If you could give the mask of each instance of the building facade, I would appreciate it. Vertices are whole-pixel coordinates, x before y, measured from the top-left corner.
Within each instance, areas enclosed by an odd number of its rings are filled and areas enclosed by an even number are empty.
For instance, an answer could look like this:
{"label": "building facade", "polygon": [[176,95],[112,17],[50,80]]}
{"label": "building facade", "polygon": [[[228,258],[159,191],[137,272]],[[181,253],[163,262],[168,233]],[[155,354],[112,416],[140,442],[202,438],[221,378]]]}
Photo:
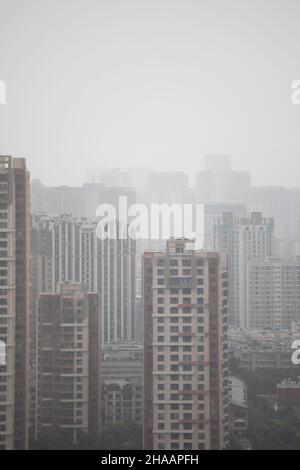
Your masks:
{"label": "building facade", "polygon": [[100,432],[101,412],[101,386],[100,377],[101,343],[100,301],[98,294],[87,293],[81,285],[76,283],[60,283],[58,287],[58,292],[50,294],[41,294],[39,299],[37,337],[37,385],[36,408],[36,439],[66,438],[76,445],[81,434],[90,432],[96,435]]}
{"label": "building facade", "polygon": [[167,252],[146,252],[143,259],[144,335],[144,449],[225,449],[228,442],[228,425],[227,338],[227,271],[226,258],[214,252],[195,251],[188,240],[172,240],[167,243]]}
{"label": "building facade", "polygon": [[277,392],[276,396],[277,400],[276,400],[278,408],[285,407],[295,407],[300,408],[300,384],[299,380],[284,379],[281,383],[277,384]]}
{"label": "building facade", "polygon": [[101,296],[102,320],[102,343],[107,343],[125,341],[132,341],[135,337],[135,280],[136,242],[132,239],[112,239],[102,240],[98,238],[96,233],[97,223],[95,219],[77,218],[68,215],[52,216],[43,214],[32,216],[31,231],[31,266],[32,286],[31,297],[33,317],[36,310],[37,299],[40,292],[55,292],[57,282],[78,282],[86,286],[88,292],[99,292]]}
{"label": "building facade", "polygon": [[196,197],[198,202],[212,202],[241,201],[246,200],[250,189],[251,181],[250,173],[245,171],[236,171],[232,170],[230,155],[208,155],[205,159],[205,169],[197,174],[196,181]]}
{"label": "building facade", "polygon": [[237,217],[230,213],[224,213],[222,217],[215,222],[215,238],[214,242],[216,251],[226,254],[228,258],[229,292],[229,308],[230,316],[229,321],[232,326],[239,327],[247,329],[249,325],[246,306],[246,269],[247,263],[254,261],[258,262],[263,261],[269,256],[273,255],[274,233],[273,220],[263,218],[260,212],[254,212],[248,217]]}
{"label": "building facade", "polygon": [[288,259],[270,258],[261,263],[251,262],[247,264],[246,271],[246,304],[248,323],[248,328],[253,329],[273,329],[278,331],[285,330],[291,330],[294,323],[300,320],[300,259],[296,260]]}
{"label": "building facade", "polygon": [[0,340],[6,345],[5,364],[0,365],[0,449],[26,449],[28,445],[29,359],[29,176],[24,159],[0,156]]}

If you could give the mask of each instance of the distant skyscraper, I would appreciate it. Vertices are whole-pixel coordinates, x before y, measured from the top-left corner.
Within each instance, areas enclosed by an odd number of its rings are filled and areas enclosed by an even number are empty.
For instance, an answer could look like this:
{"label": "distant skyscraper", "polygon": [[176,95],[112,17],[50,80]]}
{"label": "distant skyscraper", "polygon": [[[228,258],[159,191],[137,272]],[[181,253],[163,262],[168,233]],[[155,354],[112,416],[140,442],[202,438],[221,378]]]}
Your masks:
{"label": "distant skyscraper", "polygon": [[300,239],[296,240],[284,239],[275,239],[274,244],[274,256],[275,256],[282,259],[295,259],[300,256]]}
{"label": "distant skyscraper", "polygon": [[144,285],[144,449],[223,449],[228,445],[227,412],[228,387],[227,378],[227,274],[226,257],[214,252],[195,251],[188,240],[170,240],[166,252],[146,252],[143,261]]}
{"label": "distant skyscraper", "polygon": [[146,191],[146,197],[149,202],[158,203],[165,203],[169,204],[176,203],[189,203],[194,202],[194,192],[189,188],[188,179],[188,175],[180,171],[153,171],[149,173],[148,179],[148,183]]}
{"label": "distant skyscraper", "polygon": [[109,203],[114,205],[117,210],[120,196],[127,196],[128,206],[135,202],[136,196],[134,188],[124,186],[115,186],[107,187],[100,183],[86,183],[79,187],[70,187],[66,186],[54,187],[46,187],[38,180],[34,180],[31,184],[31,214],[38,214],[44,213],[50,215],[69,215],[75,217],[86,217],[95,218],[98,206],[103,203]]}
{"label": "distant skyscraper", "polygon": [[300,240],[300,189],[299,187],[297,188],[291,188],[289,189],[290,201],[290,231],[291,229],[290,238],[292,238],[298,240]]}
{"label": "distant skyscraper", "polygon": [[205,171],[217,172],[232,171],[232,159],[231,155],[227,154],[211,154],[205,156]]}
{"label": "distant skyscraper", "polygon": [[106,187],[112,188],[119,187],[126,187],[128,188],[132,186],[130,174],[126,171],[122,171],[118,168],[108,168],[94,167],[92,168],[88,168],[86,172],[86,179],[88,183],[98,183],[102,184]]}
{"label": "distant skyscraper", "polygon": [[215,225],[216,221],[222,217],[222,214],[226,212],[231,212],[234,216],[245,217],[249,216],[250,213],[260,210],[259,205],[249,204],[245,202],[237,201],[231,202],[210,202],[204,203],[204,232],[205,236],[204,243],[204,249],[210,250],[214,248],[214,241],[215,233],[214,235]]}
{"label": "distant skyscraper", "polygon": [[213,155],[207,157],[205,161],[205,170],[198,173],[196,180],[196,198],[198,202],[215,202],[238,201],[243,201],[247,200],[250,188],[251,180],[250,173],[245,171],[235,171],[231,169],[231,158],[227,155]]}
{"label": "distant skyscraper", "polygon": [[230,213],[224,213],[222,218],[217,221],[215,225],[215,249],[227,255],[228,259],[229,293],[229,308],[230,316],[229,318],[231,325],[247,328],[248,324],[246,304],[246,283],[245,283],[247,263],[251,261],[264,261],[268,256],[272,256],[274,247],[274,234],[273,219],[267,219],[263,218],[261,213],[252,213],[250,217],[237,217]]}
{"label": "distant skyscraper", "polygon": [[299,219],[296,215],[300,216],[299,206],[295,211],[292,211],[291,203],[292,199],[290,190],[284,187],[276,186],[270,186],[268,187],[251,187],[248,198],[249,202],[260,203],[264,216],[268,218],[273,218],[274,224],[274,233],[277,238],[295,238],[296,232],[296,223]]}
{"label": "distant skyscraper", "polygon": [[148,184],[149,174],[153,172],[153,168],[147,167],[132,167],[128,170],[130,177],[132,186],[136,191],[138,195],[144,194],[146,190]]}
{"label": "distant skyscraper", "polygon": [[27,171],[25,159],[0,156],[0,281],[1,285],[0,294],[0,340],[6,344],[6,364],[0,366],[0,449],[26,449],[28,445],[28,408],[29,400],[28,391],[29,369],[29,175]]}
{"label": "distant skyscraper", "polygon": [[90,433],[97,435],[100,429],[101,409],[101,384],[100,379],[101,340],[100,301],[98,294],[91,293],[87,294],[80,284],[72,283],[63,283],[58,285],[58,292],[51,294],[41,294],[39,299],[38,322],[38,343],[37,391],[36,406],[36,439],[68,437],[72,443],[77,443],[81,433]]}
{"label": "distant skyscraper", "polygon": [[31,185],[31,213],[37,213],[44,212],[50,214],[70,214],[77,217],[86,215],[87,207],[86,208],[85,189],[82,187],[70,187],[66,186],[54,187],[46,187],[38,180],[34,180]]}

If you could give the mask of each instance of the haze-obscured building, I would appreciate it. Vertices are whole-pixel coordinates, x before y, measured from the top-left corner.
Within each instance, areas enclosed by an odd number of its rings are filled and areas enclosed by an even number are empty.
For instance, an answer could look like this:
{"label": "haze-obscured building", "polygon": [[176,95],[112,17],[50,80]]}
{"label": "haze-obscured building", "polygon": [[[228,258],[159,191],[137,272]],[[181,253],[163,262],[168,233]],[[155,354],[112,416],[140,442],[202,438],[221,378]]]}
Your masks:
{"label": "haze-obscured building", "polygon": [[237,217],[232,213],[224,213],[222,217],[215,223],[215,250],[228,255],[229,297],[230,324],[239,327],[247,329],[249,326],[249,320],[247,316],[246,299],[246,269],[247,263],[254,261],[258,262],[265,261],[267,257],[272,256],[274,247],[274,228],[272,219],[263,218],[261,213],[253,213],[248,217]]}
{"label": "haze-obscured building", "polygon": [[196,198],[197,202],[215,202],[238,201],[246,201],[250,189],[251,181],[250,173],[246,171],[233,171],[231,165],[231,157],[228,155],[208,155],[205,159],[205,170],[198,173],[196,177]]}
{"label": "haze-obscured building", "polygon": [[249,443],[247,439],[248,423],[248,409],[247,386],[246,382],[240,377],[233,375],[229,375],[229,398],[229,431],[231,440],[241,448],[249,448]]}
{"label": "haze-obscured building", "polygon": [[293,323],[300,321],[300,259],[289,259],[269,258],[264,261],[256,262],[248,262],[246,268],[246,299],[247,327],[250,329],[272,329],[280,331],[286,330],[287,331],[291,330]]}

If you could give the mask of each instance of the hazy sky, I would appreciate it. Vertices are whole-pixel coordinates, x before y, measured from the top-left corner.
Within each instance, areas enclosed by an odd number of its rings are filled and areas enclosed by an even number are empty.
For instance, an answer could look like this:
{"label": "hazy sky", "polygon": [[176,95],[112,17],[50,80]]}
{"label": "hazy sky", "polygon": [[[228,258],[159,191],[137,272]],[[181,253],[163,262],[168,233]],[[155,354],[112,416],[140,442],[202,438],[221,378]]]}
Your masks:
{"label": "hazy sky", "polygon": [[207,153],[232,153],[235,168],[251,170],[256,184],[300,185],[300,106],[291,105],[291,81],[300,78],[300,0],[0,0],[0,78],[7,84],[7,106],[0,106],[0,153],[27,157],[32,176],[42,179],[45,184],[82,184],[86,166],[154,166],[160,169],[182,169],[190,174],[203,168],[202,156]]}

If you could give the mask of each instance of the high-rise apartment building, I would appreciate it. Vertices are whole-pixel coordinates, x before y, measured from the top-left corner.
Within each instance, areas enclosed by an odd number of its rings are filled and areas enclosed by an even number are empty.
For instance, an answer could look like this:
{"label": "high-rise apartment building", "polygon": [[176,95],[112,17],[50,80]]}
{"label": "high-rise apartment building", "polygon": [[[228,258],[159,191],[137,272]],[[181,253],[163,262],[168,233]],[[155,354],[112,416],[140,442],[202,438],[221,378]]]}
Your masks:
{"label": "high-rise apartment building", "polygon": [[253,187],[250,189],[248,198],[249,202],[260,203],[264,216],[268,218],[272,218],[274,222],[274,232],[276,237],[281,238],[295,238],[296,234],[296,223],[299,219],[299,209],[294,212],[293,209],[293,202],[292,191],[287,188],[279,186],[271,186],[267,187]]}
{"label": "high-rise apartment building", "polygon": [[98,292],[100,296],[102,319],[102,344],[124,341],[132,341],[135,337],[135,295],[136,244],[134,240],[109,239],[105,240],[98,239],[96,231],[97,223],[94,219],[82,218],[77,218],[67,215],[60,216],[56,215],[36,214],[31,217],[31,319],[30,323],[31,337],[30,362],[31,363],[30,424],[31,435],[33,436],[35,427],[36,365],[36,323],[38,300],[40,293],[55,293],[57,283],[70,281],[80,283],[90,292]]}
{"label": "high-rise apartment building", "polygon": [[57,283],[67,281],[78,282],[86,286],[88,292],[97,292],[101,294],[102,312],[102,343],[107,343],[123,341],[132,341],[135,336],[135,284],[136,242],[132,239],[111,239],[103,240],[98,238],[96,233],[97,223],[94,219],[80,218],[74,218],[70,216],[49,216],[41,214],[33,216],[31,227],[32,242],[31,246],[32,306],[32,316],[36,311],[37,298],[40,292],[55,292]]}
{"label": "high-rise apartment building", "polygon": [[28,445],[28,404],[29,352],[29,175],[27,171],[25,159],[0,156],[0,339],[6,346],[5,357],[6,363],[0,366],[0,449],[26,449]]}
{"label": "high-rise apartment building", "polygon": [[30,343],[30,436],[34,437],[36,413],[36,406],[35,399],[36,395],[37,343],[37,321],[38,301],[40,293],[56,293],[57,283],[69,281],[81,283],[86,287],[88,292],[97,292],[97,243],[95,229],[95,224],[86,219],[77,219],[70,216],[49,216],[45,215],[31,216],[31,298]]}
{"label": "high-rise apartment building", "polygon": [[215,252],[194,251],[192,242],[181,240],[169,240],[166,252],[145,252],[143,260],[144,334],[144,449],[225,449],[228,442],[228,418],[227,345],[227,272],[226,257]]}
{"label": "high-rise apartment building", "polygon": [[263,262],[251,262],[247,264],[246,273],[246,292],[247,324],[248,328],[253,329],[291,330],[293,323],[300,321],[300,258],[294,260],[290,259],[269,258]]}
{"label": "high-rise apartment building", "polygon": [[263,218],[261,213],[257,212],[253,212],[249,217],[238,217],[233,215],[233,213],[224,213],[222,217],[217,220],[215,224],[215,234],[214,241],[216,251],[226,254],[228,256],[229,300],[230,324],[242,328],[247,328],[248,324],[246,304],[246,267],[248,262],[255,261],[263,261],[273,254],[274,236],[274,232],[273,219],[269,219]]}
{"label": "high-rise apartment building", "polygon": [[101,327],[100,302],[99,295],[95,293],[86,293],[85,289],[78,283],[62,283],[58,285],[58,293],[40,294],[37,327],[37,387],[36,410],[36,439],[62,437],[70,440],[70,442],[77,443],[81,434],[89,432],[95,435],[99,434],[101,417],[101,385],[100,372],[101,350]]}
{"label": "high-rise apartment building", "polygon": [[70,187],[66,186],[54,187],[46,187],[38,180],[33,180],[31,184],[31,212],[34,213],[45,212],[49,214],[59,214],[66,213],[71,214],[76,217],[79,216],[85,216],[87,209],[85,189],[84,187]]}
{"label": "high-rise apartment building", "polygon": [[106,187],[110,188],[125,187],[131,187],[132,185],[131,179],[130,175],[128,171],[123,171],[118,168],[98,167],[92,167],[87,169],[86,174],[86,179],[88,183],[98,183],[102,184]]}

